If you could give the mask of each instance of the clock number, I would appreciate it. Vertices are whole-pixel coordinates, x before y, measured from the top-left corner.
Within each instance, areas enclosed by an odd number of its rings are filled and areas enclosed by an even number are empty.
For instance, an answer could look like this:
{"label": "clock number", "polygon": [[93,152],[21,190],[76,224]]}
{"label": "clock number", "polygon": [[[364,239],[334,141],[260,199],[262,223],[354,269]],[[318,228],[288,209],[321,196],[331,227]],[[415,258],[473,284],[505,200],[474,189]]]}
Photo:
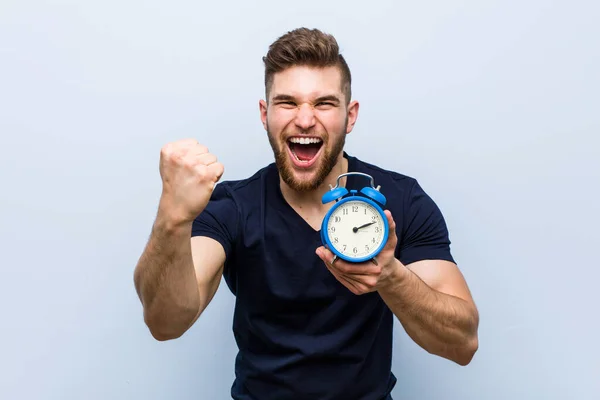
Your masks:
{"label": "clock number", "polygon": [[372,241],[372,243],[376,243],[376,240],[373,236]]}
{"label": "clock number", "polygon": [[354,247],[353,250],[353,251],[355,255],[358,251],[357,247]]}
{"label": "clock number", "polygon": [[345,208],[342,210],[342,214],[344,215],[348,215],[348,210],[349,209]]}
{"label": "clock number", "polygon": [[367,252],[370,250],[369,245],[365,245],[365,248]]}
{"label": "clock number", "polygon": [[341,221],[341,217],[339,216],[335,216],[334,218],[334,222],[339,222]]}
{"label": "clock number", "polygon": [[333,226],[329,228],[331,229],[330,230],[331,232],[335,232],[335,227]]}
{"label": "clock number", "polygon": [[357,212],[359,211],[359,207],[357,206],[352,206],[352,212]]}
{"label": "clock number", "polygon": [[375,222],[376,221],[376,217],[374,214],[372,217],[372,222]]}
{"label": "clock number", "polygon": [[344,253],[347,247],[347,245],[343,245],[343,250],[342,250]]}
{"label": "clock number", "polygon": [[334,243],[338,243],[338,237],[335,237],[334,239]]}
{"label": "clock number", "polygon": [[375,233],[379,233],[379,227],[377,227],[379,226],[375,227]]}

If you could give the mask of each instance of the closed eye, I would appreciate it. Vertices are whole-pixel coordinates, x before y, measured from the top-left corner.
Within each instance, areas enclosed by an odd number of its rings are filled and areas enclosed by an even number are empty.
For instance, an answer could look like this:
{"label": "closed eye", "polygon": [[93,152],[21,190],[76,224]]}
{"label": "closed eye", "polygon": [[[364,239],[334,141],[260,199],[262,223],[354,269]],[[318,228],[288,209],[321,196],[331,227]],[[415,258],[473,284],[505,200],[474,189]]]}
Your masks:
{"label": "closed eye", "polygon": [[333,102],[325,101],[320,101],[322,102],[318,102],[315,104],[315,108],[324,111],[330,110],[338,106],[337,105],[337,104]]}
{"label": "closed eye", "polygon": [[293,101],[280,101],[275,104],[278,105],[293,106],[297,106],[296,105]]}

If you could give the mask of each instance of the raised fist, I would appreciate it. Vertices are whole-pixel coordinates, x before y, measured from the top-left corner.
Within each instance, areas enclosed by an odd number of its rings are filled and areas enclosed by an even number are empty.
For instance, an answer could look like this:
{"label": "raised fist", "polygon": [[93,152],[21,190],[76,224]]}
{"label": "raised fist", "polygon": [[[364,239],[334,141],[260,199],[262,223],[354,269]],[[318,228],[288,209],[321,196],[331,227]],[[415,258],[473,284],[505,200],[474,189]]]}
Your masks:
{"label": "raised fist", "polygon": [[208,203],[214,188],[224,172],[224,166],[217,161],[217,157],[209,152],[207,148],[193,139],[186,139],[167,144],[161,149],[160,158],[160,173],[163,184],[163,189],[161,199],[161,210],[178,222],[190,222],[202,212]]}

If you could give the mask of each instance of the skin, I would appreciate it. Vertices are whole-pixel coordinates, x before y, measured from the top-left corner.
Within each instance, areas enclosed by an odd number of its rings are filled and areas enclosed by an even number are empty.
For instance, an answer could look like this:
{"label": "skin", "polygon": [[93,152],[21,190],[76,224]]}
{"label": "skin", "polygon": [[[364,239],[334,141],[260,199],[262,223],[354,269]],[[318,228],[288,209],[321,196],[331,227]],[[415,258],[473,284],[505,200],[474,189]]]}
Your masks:
{"label": "skin", "polygon": [[[317,230],[330,205],[322,205],[320,199],[341,173],[347,172],[347,166],[339,145],[352,130],[357,120],[359,105],[357,101],[347,102],[341,90],[341,74],[336,67],[322,68],[294,67],[276,74],[268,101],[260,101],[261,119],[266,130],[275,155],[283,154],[279,164],[282,171],[280,183],[283,195],[290,205]],[[332,263],[334,254],[322,246],[316,249],[316,253],[339,282],[357,295],[376,291],[399,320],[411,338],[428,352],[453,361],[460,365],[469,364],[478,348],[478,332],[479,316],[465,279],[454,263],[442,260],[426,260],[404,265],[394,256],[398,240],[395,233],[395,223],[390,211],[385,210],[390,228],[387,244],[377,258],[377,265],[371,262],[352,264],[339,259]],[[324,154],[328,154],[337,161],[329,167],[323,153],[312,168],[305,169],[294,166],[288,153],[280,151],[285,148],[287,138],[304,134],[323,137]],[[325,105],[318,99],[325,96],[340,99]],[[322,182],[315,187],[309,187],[306,182]]]}
{"label": "skin", "polygon": [[[338,176],[347,171],[347,161],[343,156],[343,147],[346,135],[352,131],[358,115],[359,105],[357,101],[348,102],[342,91],[340,71],[335,67],[315,68],[300,66],[287,69],[276,74],[267,101],[263,100],[259,102],[261,120],[266,131],[272,148],[280,170],[280,185],[284,197],[315,230],[319,229],[321,220],[330,206],[321,204],[321,197],[328,190],[330,184],[335,185]],[[287,150],[287,139],[293,136],[320,137],[323,141],[321,154],[314,165],[309,168],[301,168],[295,167]],[[340,184],[345,185],[345,177]]]}
{"label": "skin", "polygon": [[161,149],[160,160],[160,173],[163,185],[156,218],[148,241],[134,271],[134,284],[144,310],[144,320],[154,338],[161,341],[178,338],[191,327],[212,299],[219,285],[225,259],[225,253],[221,245],[213,239],[205,237],[193,237],[190,241],[190,233],[195,216],[202,212],[209,200],[215,185],[224,172],[224,167],[208,150],[194,139],[184,139],[166,145]]}

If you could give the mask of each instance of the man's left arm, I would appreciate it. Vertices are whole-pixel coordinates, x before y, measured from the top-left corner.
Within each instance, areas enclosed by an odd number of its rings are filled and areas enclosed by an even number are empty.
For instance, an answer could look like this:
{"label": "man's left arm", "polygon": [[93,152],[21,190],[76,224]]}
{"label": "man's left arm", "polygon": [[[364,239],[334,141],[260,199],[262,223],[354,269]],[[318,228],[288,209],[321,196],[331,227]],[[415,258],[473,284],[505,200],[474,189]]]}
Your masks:
{"label": "man's left arm", "polygon": [[453,361],[461,365],[468,365],[478,348],[478,334],[479,315],[466,282],[455,263],[445,260],[423,260],[404,265],[395,257],[395,250],[398,242],[395,222],[390,212],[385,210],[389,225],[389,234],[388,241],[377,257],[377,265],[371,262],[352,264],[340,259],[333,261],[333,253],[324,247],[317,248],[317,254],[340,283],[357,295],[377,291],[383,300],[401,323],[410,337],[426,351]]}
{"label": "man's left arm", "polygon": [[395,257],[388,266],[382,266],[382,270],[387,268],[383,275],[387,277],[378,281],[375,287],[381,297],[401,323],[407,333],[414,341],[428,352],[453,361],[461,365],[468,365],[478,348],[478,331],[479,317],[478,312],[462,274],[454,263],[444,260],[428,260],[418,261],[405,266]]}

